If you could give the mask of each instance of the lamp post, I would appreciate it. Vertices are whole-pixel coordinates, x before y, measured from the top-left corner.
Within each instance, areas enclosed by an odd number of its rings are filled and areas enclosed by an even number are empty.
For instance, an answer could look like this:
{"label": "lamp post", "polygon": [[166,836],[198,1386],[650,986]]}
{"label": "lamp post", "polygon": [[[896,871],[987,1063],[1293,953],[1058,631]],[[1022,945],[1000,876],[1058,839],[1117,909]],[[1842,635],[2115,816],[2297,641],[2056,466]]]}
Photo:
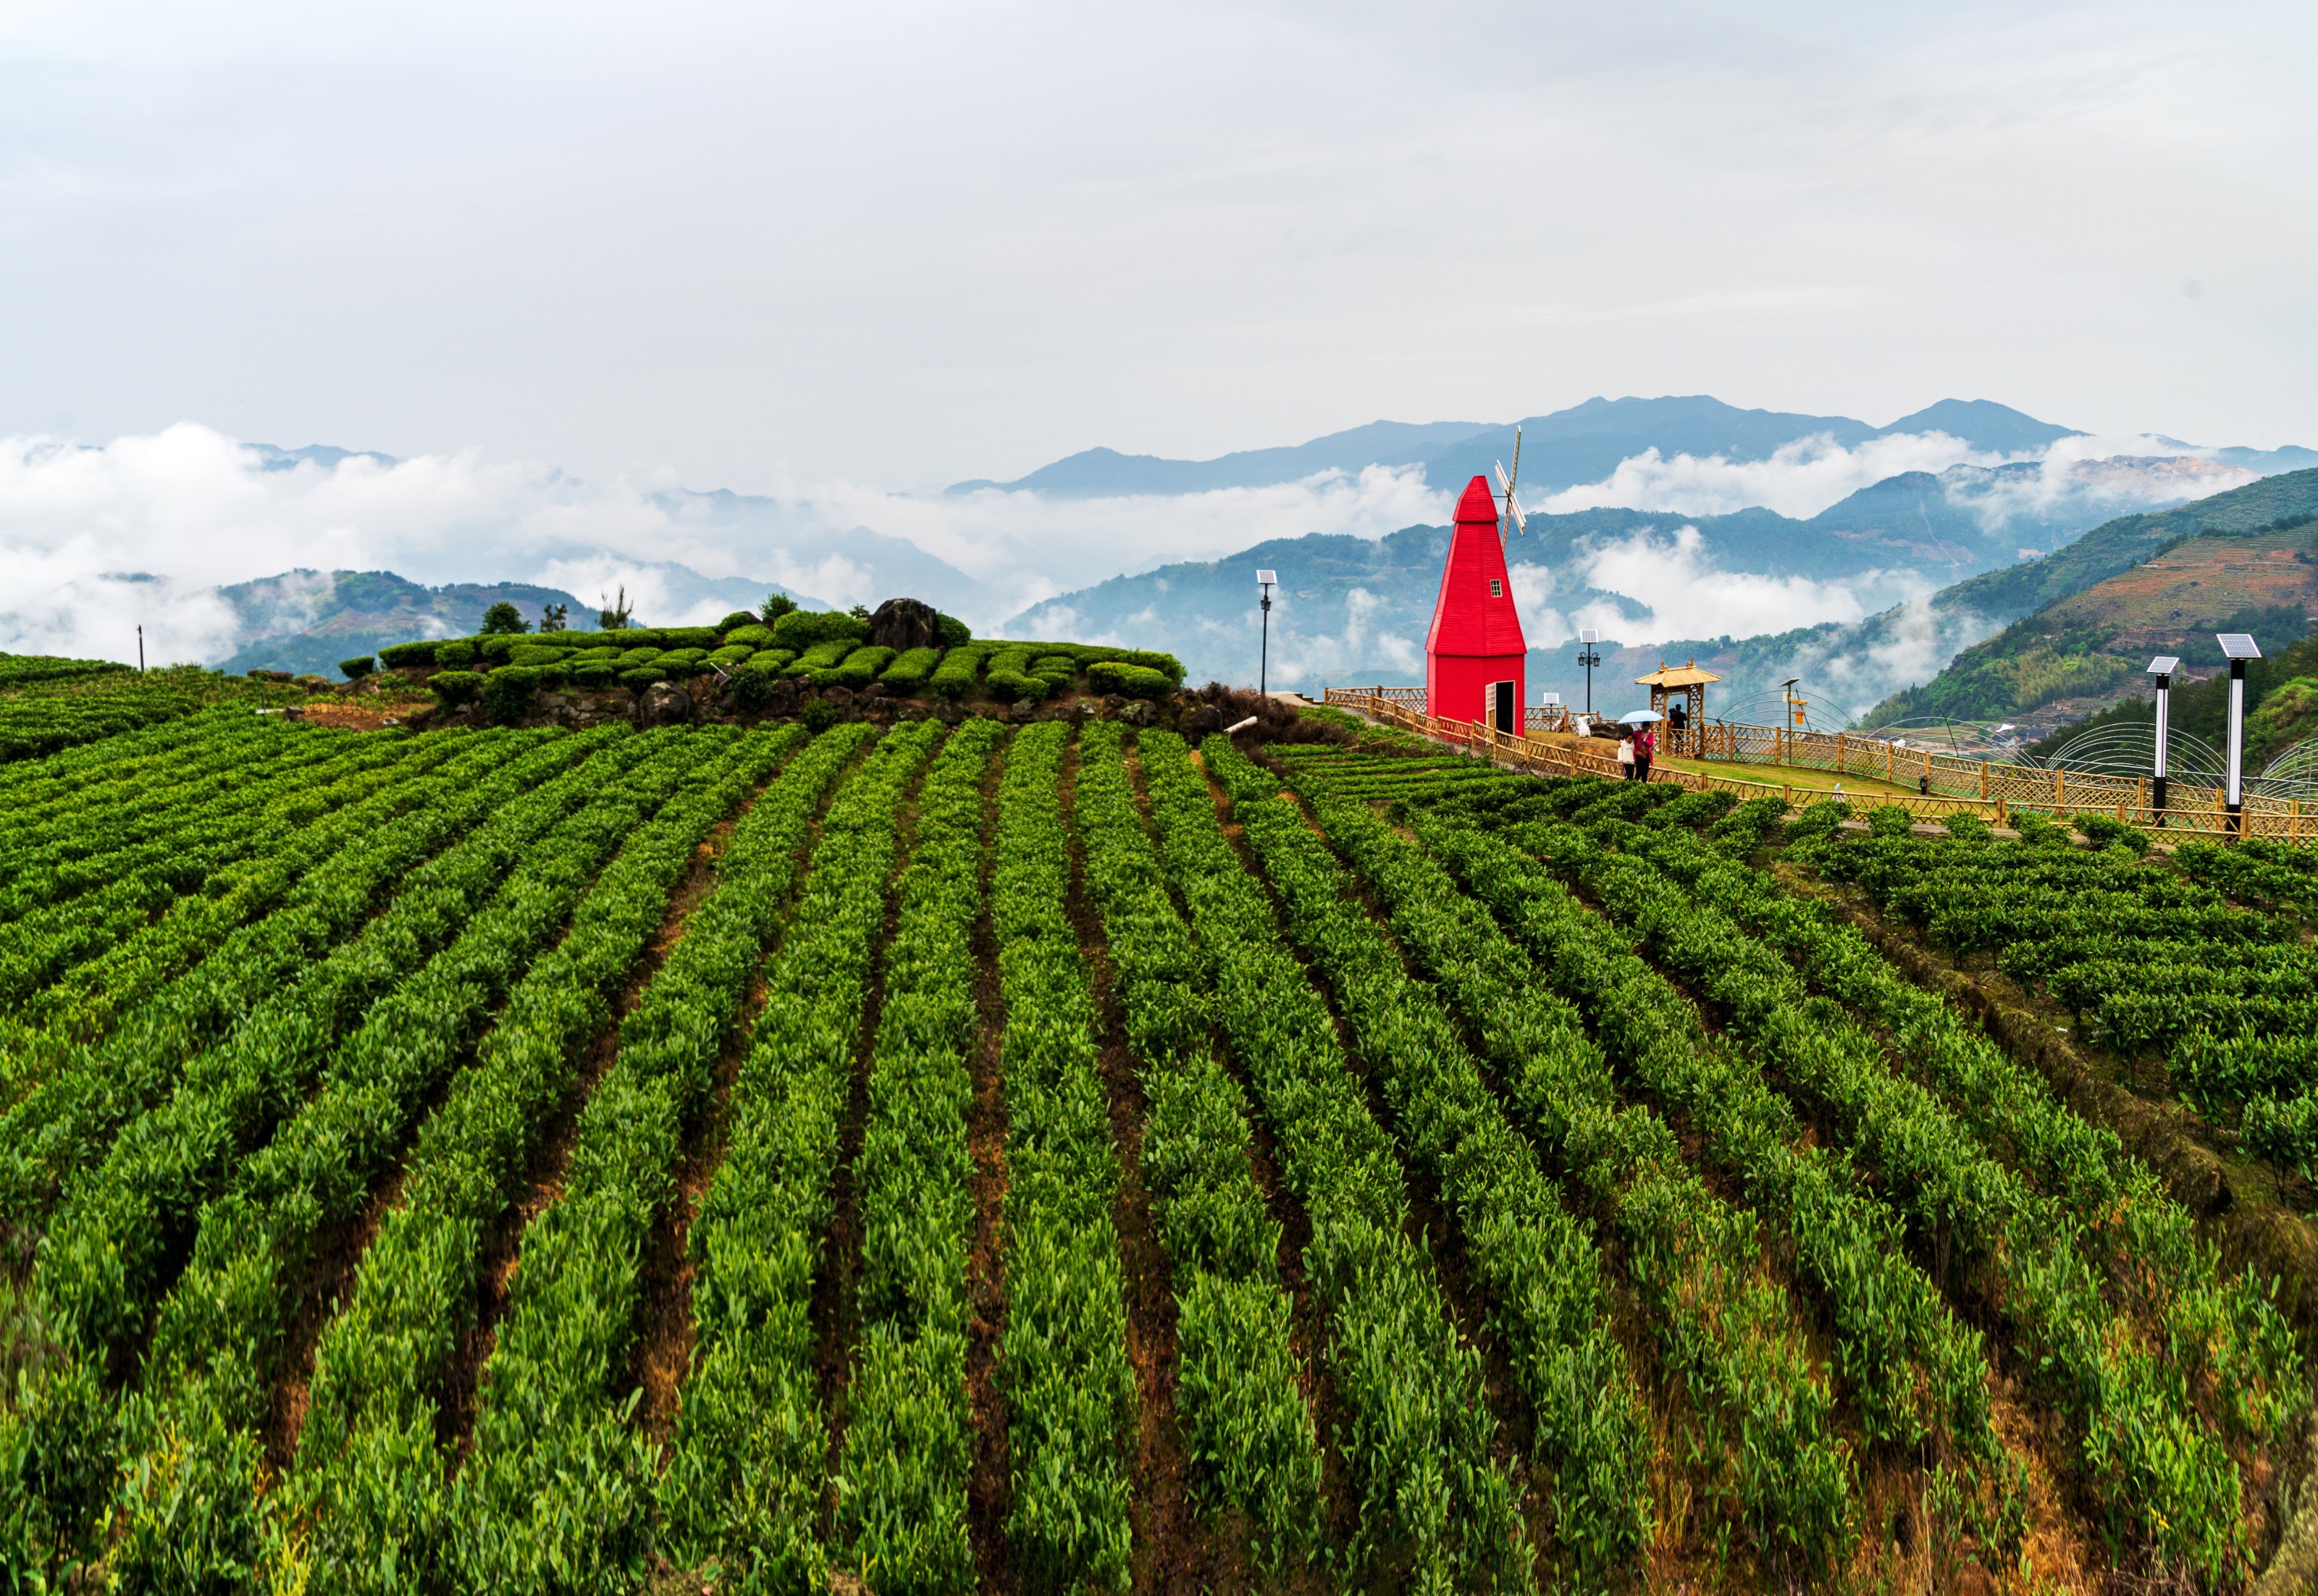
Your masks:
{"label": "lamp post", "polygon": [[2251,634],[2244,633],[2217,634],[2217,641],[2230,665],[2225,807],[2228,816],[2227,833],[2233,841],[2242,837],[2242,785],[2244,677],[2247,660],[2263,657]]}
{"label": "lamp post", "polygon": [[1579,637],[1581,650],[1576,660],[1586,669],[1586,713],[1590,719],[1593,713],[1591,696],[1591,679],[1593,669],[1602,662],[1596,646],[1600,634],[1596,629],[1582,629]]}
{"label": "lamp post", "polygon": [[139,669],[141,675],[146,670],[144,643],[141,623],[137,627],[139,658]]}
{"label": "lamp post", "polygon": [[2170,677],[2179,663],[2179,657],[2164,656],[2154,658],[2146,670],[2155,677],[2155,735],[2152,793],[2154,824],[2161,829],[2164,826],[2167,803],[2168,751],[2170,720]]}
{"label": "lamp post", "polygon": [[1261,588],[1262,635],[1260,659],[1259,695],[1264,695],[1268,688],[1268,617],[1272,603],[1271,590],[1277,583],[1276,570],[1260,568],[1256,575]]}

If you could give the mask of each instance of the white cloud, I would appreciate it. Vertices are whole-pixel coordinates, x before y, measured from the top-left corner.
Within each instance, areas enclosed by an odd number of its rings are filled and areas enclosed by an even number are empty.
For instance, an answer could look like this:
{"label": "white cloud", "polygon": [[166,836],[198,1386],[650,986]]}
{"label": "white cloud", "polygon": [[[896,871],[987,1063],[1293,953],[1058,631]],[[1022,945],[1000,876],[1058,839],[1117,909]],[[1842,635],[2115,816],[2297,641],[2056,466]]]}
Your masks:
{"label": "white cloud", "polygon": [[1721,454],[1699,457],[1681,453],[1667,460],[1654,447],[1622,462],[1611,476],[1599,482],[1575,486],[1545,500],[1543,507],[1553,514],[1594,507],[1619,507],[1698,516],[1723,514],[1751,507],[1765,507],[1792,516],[1807,519],[1863,488],[1905,471],[1939,472],[1959,463],[1997,465],[2005,457],[1977,453],[1964,441],[1936,433],[1890,435],[1847,448],[1823,434],[1783,444],[1765,460],[1733,461]]}
{"label": "white cloud", "polygon": [[1580,605],[1567,617],[1568,632],[1590,625],[1624,642],[1650,642],[1676,637],[1748,636],[1834,622],[1853,623],[1870,614],[1871,595],[1897,585],[1928,592],[1931,584],[1924,578],[1880,571],[1865,573],[1852,582],[1724,571],[1714,567],[1694,526],[1684,525],[1669,540],[1648,531],[1597,547],[1581,559],[1578,574],[1583,584],[1624,596],[1649,607],[1648,620],[1631,621],[1617,605],[1602,600]]}
{"label": "white cloud", "polygon": [[[745,528],[702,515],[702,501],[661,497],[661,483],[590,483],[535,462],[488,462],[473,453],[386,462],[366,457],[271,471],[261,453],[208,426],[186,423],[94,447],[35,435],[0,439],[0,560],[10,596],[0,616],[0,647],[132,659],[140,620],[155,659],[215,658],[232,650],[232,617],[205,589],[301,569],[387,569],[418,581],[532,579],[569,589],[587,603],[624,583],[639,611],[662,621],[714,619],[727,605],[698,600],[680,614],[650,562],[679,562],[705,576],[768,579],[839,604],[884,599],[869,570],[830,545],[855,527],[907,540],[990,585],[991,602],[967,621],[988,628],[1035,601],[1155,561],[1209,559],[1267,538],[1321,532],[1371,536],[1446,515],[1446,503],[1413,469],[1324,473],[1304,482],[1191,495],[1059,502],[1004,491],[919,498],[844,484],[780,487]],[[128,571],[163,578],[135,584],[104,581],[103,573]]]}

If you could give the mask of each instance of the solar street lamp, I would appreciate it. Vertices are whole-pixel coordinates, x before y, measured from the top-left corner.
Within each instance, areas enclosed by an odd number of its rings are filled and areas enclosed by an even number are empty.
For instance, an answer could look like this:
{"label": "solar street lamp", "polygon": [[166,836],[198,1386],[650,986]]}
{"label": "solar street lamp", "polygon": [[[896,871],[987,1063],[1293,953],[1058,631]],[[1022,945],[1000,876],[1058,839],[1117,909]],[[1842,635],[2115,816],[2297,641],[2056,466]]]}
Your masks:
{"label": "solar street lamp", "polygon": [[2226,830],[2233,840],[2242,835],[2242,787],[2244,677],[2247,660],[2263,657],[2251,636],[2246,633],[2221,633],[2216,639],[2230,665],[2225,805],[2229,819]]}
{"label": "solar street lamp", "polygon": [[1262,629],[1260,659],[1259,694],[1265,693],[1268,684],[1268,615],[1272,604],[1271,590],[1277,583],[1276,570],[1260,568],[1256,575],[1262,592],[1261,604]]}
{"label": "solar street lamp", "polygon": [[2161,656],[2152,659],[2146,671],[2155,677],[2155,735],[2152,796],[2155,825],[2161,828],[2165,823],[2170,717],[2170,677],[2179,663],[2179,657]]}
{"label": "solar street lamp", "polygon": [[1594,668],[1602,662],[1596,645],[1599,640],[1598,629],[1582,629],[1579,635],[1581,650],[1577,660],[1586,669],[1586,713],[1590,717],[1592,713],[1591,678]]}

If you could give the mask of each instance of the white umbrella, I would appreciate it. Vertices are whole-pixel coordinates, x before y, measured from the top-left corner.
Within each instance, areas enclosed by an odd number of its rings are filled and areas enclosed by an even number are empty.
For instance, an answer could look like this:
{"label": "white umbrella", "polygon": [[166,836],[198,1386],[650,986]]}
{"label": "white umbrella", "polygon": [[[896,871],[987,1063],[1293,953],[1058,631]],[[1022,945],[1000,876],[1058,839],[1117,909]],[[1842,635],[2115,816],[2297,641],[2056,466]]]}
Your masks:
{"label": "white umbrella", "polygon": [[1640,725],[1658,722],[1664,718],[1660,713],[1646,710],[1641,710],[1631,713],[1620,718],[1619,723],[1626,725]]}

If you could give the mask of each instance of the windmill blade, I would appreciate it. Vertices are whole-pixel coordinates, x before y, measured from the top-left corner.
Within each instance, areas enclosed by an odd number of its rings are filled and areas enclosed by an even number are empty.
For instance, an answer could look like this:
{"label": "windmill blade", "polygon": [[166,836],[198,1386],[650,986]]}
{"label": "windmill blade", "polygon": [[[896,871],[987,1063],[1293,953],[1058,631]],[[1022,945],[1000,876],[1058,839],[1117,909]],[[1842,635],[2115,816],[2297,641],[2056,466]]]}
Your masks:
{"label": "windmill blade", "polygon": [[1507,472],[1502,462],[1494,462],[1496,472],[1505,504],[1505,514],[1525,536],[1525,512],[1514,492],[1514,478]]}
{"label": "windmill blade", "polygon": [[1504,496],[1506,516],[1513,521],[1524,536],[1526,529],[1526,515],[1516,496],[1516,489],[1523,430],[1517,425],[1512,471],[1508,472],[1501,462],[1495,462],[1497,476]]}

